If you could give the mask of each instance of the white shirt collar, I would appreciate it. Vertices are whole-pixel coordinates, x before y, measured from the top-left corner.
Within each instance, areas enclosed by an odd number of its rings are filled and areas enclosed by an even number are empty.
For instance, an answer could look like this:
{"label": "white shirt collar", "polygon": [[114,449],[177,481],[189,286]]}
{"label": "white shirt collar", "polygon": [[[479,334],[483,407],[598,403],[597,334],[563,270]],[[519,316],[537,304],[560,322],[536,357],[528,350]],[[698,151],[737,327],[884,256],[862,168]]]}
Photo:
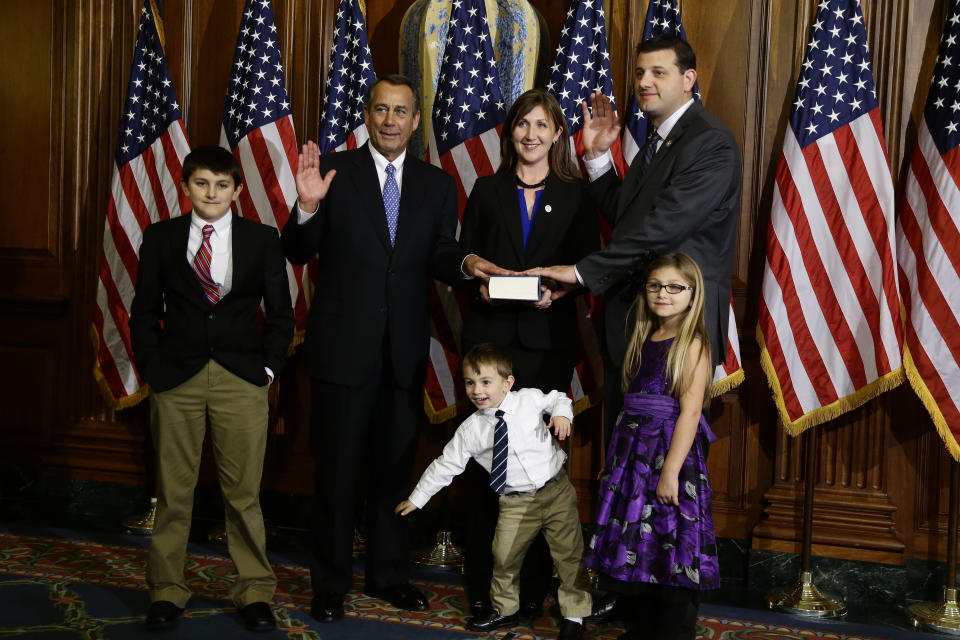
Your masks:
{"label": "white shirt collar", "polygon": [[656,131],[662,141],[667,139],[667,138],[677,122],[688,109],[691,107],[695,99],[691,98],[666,119],[662,122],[660,126],[656,127]]}
{"label": "white shirt collar", "polygon": [[230,230],[232,222],[233,212],[229,211],[217,221],[210,223],[197,215],[195,211],[191,211],[191,225],[197,228],[201,233],[204,226],[211,223],[217,236],[223,236],[226,232]]}
{"label": "white shirt collar", "polygon": [[406,153],[406,149],[403,150],[397,158],[392,161],[390,161],[371,144],[367,144],[379,173],[384,174],[386,170],[386,164],[392,164],[395,168],[396,172],[402,171]]}

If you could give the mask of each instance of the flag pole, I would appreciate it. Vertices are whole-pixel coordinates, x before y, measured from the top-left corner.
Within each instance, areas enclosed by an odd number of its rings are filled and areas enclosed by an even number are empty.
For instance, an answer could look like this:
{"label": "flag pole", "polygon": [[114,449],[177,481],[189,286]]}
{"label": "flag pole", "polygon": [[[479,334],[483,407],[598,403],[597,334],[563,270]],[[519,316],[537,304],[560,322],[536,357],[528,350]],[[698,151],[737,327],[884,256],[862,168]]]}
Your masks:
{"label": "flag pole", "polygon": [[960,520],[960,463],[951,459],[950,475],[948,533],[946,576],[946,583],[943,590],[943,599],[939,602],[920,602],[906,607],[905,613],[915,628],[922,628],[936,632],[952,635],[960,635],[960,608],[957,601],[957,580],[958,520]]}
{"label": "flag pole", "polygon": [[803,433],[804,459],[804,496],[803,523],[801,543],[801,569],[798,583],[788,591],[768,594],[765,599],[769,608],[793,615],[808,617],[833,618],[842,617],[846,612],[846,607],[841,598],[829,593],[819,591],[813,584],[811,566],[813,518],[816,460],[816,452],[818,441],[818,427],[811,427]]}

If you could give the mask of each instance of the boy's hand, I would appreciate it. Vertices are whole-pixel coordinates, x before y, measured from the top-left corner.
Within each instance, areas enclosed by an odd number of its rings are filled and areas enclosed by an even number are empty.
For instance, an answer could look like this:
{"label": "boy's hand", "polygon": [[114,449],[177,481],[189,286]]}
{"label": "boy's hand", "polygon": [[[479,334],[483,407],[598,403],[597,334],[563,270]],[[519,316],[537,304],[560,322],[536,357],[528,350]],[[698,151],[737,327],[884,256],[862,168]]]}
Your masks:
{"label": "boy's hand", "polygon": [[565,417],[559,416],[554,417],[553,416],[547,426],[548,429],[553,429],[555,434],[559,440],[563,440],[571,434],[572,429],[570,420]]}
{"label": "boy's hand", "polygon": [[679,491],[678,478],[678,474],[671,473],[664,469],[661,474],[656,490],[657,499],[659,503],[664,505],[671,504],[679,507],[678,495]]}
{"label": "boy's hand", "polygon": [[403,516],[405,516],[414,511],[417,510],[418,507],[408,500],[404,500],[396,507],[394,513]]}

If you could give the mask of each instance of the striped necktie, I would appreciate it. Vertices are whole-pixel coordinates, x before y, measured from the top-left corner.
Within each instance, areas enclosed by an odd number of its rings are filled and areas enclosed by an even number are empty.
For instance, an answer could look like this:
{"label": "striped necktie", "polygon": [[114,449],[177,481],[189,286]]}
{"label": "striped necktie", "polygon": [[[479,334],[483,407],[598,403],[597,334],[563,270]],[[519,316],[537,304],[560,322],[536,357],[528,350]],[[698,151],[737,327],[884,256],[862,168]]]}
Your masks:
{"label": "striped necktie", "polygon": [[647,142],[643,149],[643,166],[646,167],[652,160],[658,149],[658,144],[662,139],[654,128],[648,137]]}
{"label": "striped necktie", "polygon": [[495,414],[498,420],[495,426],[494,435],[493,456],[490,474],[490,486],[497,495],[503,494],[506,485],[508,440],[507,425],[503,417],[504,415],[504,410],[497,410]]}
{"label": "striped necktie", "polygon": [[203,237],[201,245],[195,256],[192,265],[209,303],[214,306],[220,299],[219,288],[215,281],[212,278],[210,270],[212,253],[211,246],[211,236],[214,230],[214,226],[207,224],[202,229]]}

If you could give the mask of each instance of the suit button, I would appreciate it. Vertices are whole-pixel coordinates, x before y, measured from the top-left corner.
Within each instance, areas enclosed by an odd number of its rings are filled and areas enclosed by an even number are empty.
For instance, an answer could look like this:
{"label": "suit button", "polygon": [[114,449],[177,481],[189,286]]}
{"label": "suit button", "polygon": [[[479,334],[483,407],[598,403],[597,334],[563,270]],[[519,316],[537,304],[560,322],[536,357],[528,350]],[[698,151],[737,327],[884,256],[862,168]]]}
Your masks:
{"label": "suit button", "polygon": [[208,316],[209,321],[210,320],[214,320],[215,318],[215,313],[211,312]]}
{"label": "suit button", "polygon": [[214,354],[214,347],[209,347],[208,352],[212,354],[213,352]]}

